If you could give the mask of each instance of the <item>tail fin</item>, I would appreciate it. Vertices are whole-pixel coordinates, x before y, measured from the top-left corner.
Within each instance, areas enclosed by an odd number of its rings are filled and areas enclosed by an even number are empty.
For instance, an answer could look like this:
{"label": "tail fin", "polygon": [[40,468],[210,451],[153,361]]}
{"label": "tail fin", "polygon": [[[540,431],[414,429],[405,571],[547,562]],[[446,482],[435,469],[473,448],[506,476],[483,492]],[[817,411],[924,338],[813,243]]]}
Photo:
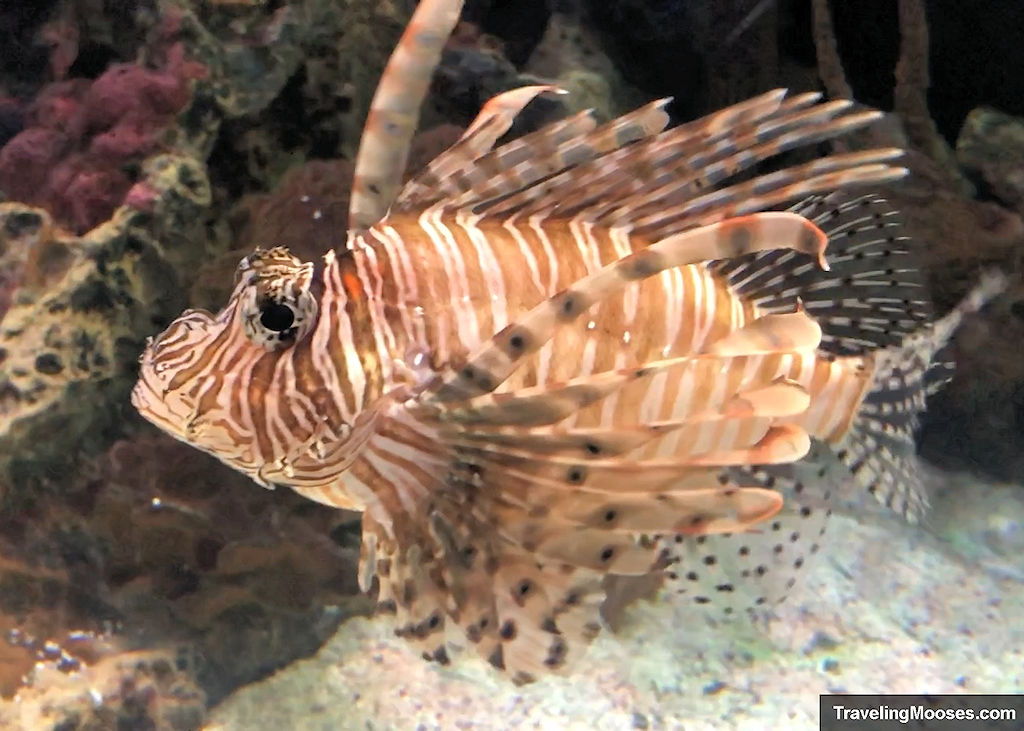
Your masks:
{"label": "tail fin", "polygon": [[920,414],[925,410],[925,399],[948,379],[949,367],[944,361],[934,362],[937,355],[948,343],[965,316],[977,311],[1006,288],[1007,280],[1001,272],[986,272],[972,291],[946,316],[906,337],[902,343],[884,348],[873,353],[875,368],[874,384],[865,399],[851,429],[836,448],[837,457],[851,470],[857,483],[881,503],[911,522],[917,522],[927,507],[927,496],[920,479],[920,472],[916,464],[914,434]]}

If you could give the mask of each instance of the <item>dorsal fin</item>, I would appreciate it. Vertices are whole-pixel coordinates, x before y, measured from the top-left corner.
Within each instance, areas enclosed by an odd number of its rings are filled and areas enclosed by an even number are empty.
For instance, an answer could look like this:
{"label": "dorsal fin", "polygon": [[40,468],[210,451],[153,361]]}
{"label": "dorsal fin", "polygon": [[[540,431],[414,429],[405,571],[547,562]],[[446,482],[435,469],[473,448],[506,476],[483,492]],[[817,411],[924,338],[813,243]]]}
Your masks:
{"label": "dorsal fin", "polygon": [[874,348],[896,345],[932,318],[932,307],[912,244],[899,213],[887,202],[876,194],[857,196],[839,193],[809,198],[790,209],[817,224],[830,240],[825,254],[831,270],[825,273],[805,258],[782,251],[763,252],[710,263],[709,269],[724,279],[736,294],[749,298],[764,312],[791,312],[799,300],[823,329],[822,349],[835,355],[858,354]]}
{"label": "dorsal fin", "polygon": [[789,168],[715,190],[693,198],[675,207],[651,209],[651,201],[657,201],[660,191],[670,197],[672,190],[659,191],[647,196],[635,210],[623,202],[614,225],[628,225],[640,235],[658,238],[665,232],[681,227],[706,225],[730,218],[746,215],[752,212],[772,209],[814,193],[891,182],[905,176],[906,169],[889,165],[890,161],[903,154],[897,148],[879,148],[860,152],[836,154],[802,165]]}
{"label": "dorsal fin", "polygon": [[[477,168],[491,169],[495,167],[482,161],[477,166],[473,163],[491,150],[496,141],[507,132],[516,116],[531,101],[544,92],[562,92],[552,85],[536,85],[517,88],[497,95],[488,101],[458,141],[431,161],[425,169],[405,184],[395,201],[395,211],[420,210],[437,201],[453,197],[479,183],[481,179],[467,176],[471,172],[484,173]],[[582,114],[552,124],[518,141],[520,146],[543,147],[546,139],[573,138],[588,131],[595,124],[589,115]]]}
{"label": "dorsal fin", "polygon": [[444,47],[461,14],[463,0],[423,0],[417,7],[387,63],[374,95],[364,127],[356,159],[349,206],[349,228],[356,231],[365,230],[380,220],[390,207],[399,188],[407,160],[411,141],[418,125],[421,106]]}
{"label": "dorsal fin", "polygon": [[653,242],[686,228],[777,205],[816,192],[824,192],[847,186],[885,182],[905,175],[905,169],[887,164],[900,152],[890,148],[835,155],[728,186],[729,180],[755,165],[788,150],[836,137],[877,120],[877,112],[851,110],[848,102],[815,103],[818,95],[802,95],[783,101],[784,92],[776,91],[693,122],[575,162],[556,172],[546,163],[524,163],[515,173],[522,186],[511,193],[503,186],[497,194],[485,184],[466,192],[449,206],[464,206],[472,215],[487,219],[551,217],[584,221],[634,231]]}
{"label": "dorsal fin", "polygon": [[[439,156],[438,166],[450,171],[448,178],[429,173],[407,185],[394,211],[411,213],[436,204],[440,213],[462,213],[485,219],[552,217],[577,220],[634,231],[652,242],[681,230],[780,205],[814,193],[890,181],[905,174],[905,169],[888,164],[901,151],[887,148],[827,156],[816,161],[729,185],[729,181],[761,162],[792,149],[831,139],[874,122],[879,112],[854,110],[849,101],[820,102],[820,94],[810,93],[785,98],[785,90],[776,90],[663,132],[667,120],[662,99],[587,132],[590,118],[580,114],[476,157],[456,148]],[[479,118],[486,120],[496,116],[485,107]],[[503,118],[508,120],[516,105],[499,105],[509,110]],[[525,99],[525,92],[518,90],[506,93]]]}
{"label": "dorsal fin", "polygon": [[662,132],[669,119],[663,110],[668,99],[649,104],[604,125],[586,138],[567,142],[556,159],[562,161],[561,167],[554,167],[550,161],[540,157],[524,160],[513,169],[508,170],[507,180],[496,186],[487,185],[467,192],[460,200],[451,202],[453,207],[490,207],[492,216],[497,217],[506,212],[506,195],[518,206],[522,201],[555,201],[557,196],[577,195],[582,191],[596,194],[599,182],[611,182],[619,186],[618,192],[635,190],[657,172],[655,168],[646,168],[643,177],[618,175],[617,168],[635,157],[632,143],[641,140],[653,145],[656,139],[660,147],[675,142],[674,152],[703,140],[713,144],[718,136],[727,136],[734,125],[741,125],[753,118],[772,116],[779,108],[785,91],[776,90],[743,102],[667,132]]}
{"label": "dorsal fin", "polygon": [[[567,119],[552,123],[533,133],[507,143],[497,149],[472,159],[463,158],[464,165],[454,170],[433,189],[428,188],[432,179],[410,181],[400,196],[395,210],[408,212],[421,209],[433,203],[440,203],[443,210],[466,209],[479,202],[498,198],[529,186],[544,178],[663,130],[669,119],[663,108],[668,100],[659,100],[598,127],[590,111],[581,112]],[[449,153],[445,151],[439,159],[446,158]]]}

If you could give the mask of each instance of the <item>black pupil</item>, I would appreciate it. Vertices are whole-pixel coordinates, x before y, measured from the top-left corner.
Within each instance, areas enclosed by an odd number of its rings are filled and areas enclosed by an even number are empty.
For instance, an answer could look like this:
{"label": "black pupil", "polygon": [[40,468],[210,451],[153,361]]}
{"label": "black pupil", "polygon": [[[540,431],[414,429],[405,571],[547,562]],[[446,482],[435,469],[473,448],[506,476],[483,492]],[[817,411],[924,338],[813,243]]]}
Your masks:
{"label": "black pupil", "polygon": [[288,306],[283,304],[271,302],[262,308],[260,320],[261,324],[268,330],[276,332],[282,332],[288,330],[293,326],[295,318],[292,309]]}

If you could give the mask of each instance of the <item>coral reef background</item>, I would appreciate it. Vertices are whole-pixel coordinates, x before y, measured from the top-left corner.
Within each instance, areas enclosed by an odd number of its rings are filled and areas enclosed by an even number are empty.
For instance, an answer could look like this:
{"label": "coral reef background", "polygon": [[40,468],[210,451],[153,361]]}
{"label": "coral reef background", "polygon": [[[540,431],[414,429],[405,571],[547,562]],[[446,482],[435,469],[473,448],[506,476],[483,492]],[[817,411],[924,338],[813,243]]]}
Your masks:
{"label": "coral reef background", "polygon": [[[217,308],[224,300],[237,259],[257,245],[285,244],[310,259],[343,241],[351,161],[378,76],[414,4],[409,0],[95,0],[44,0],[0,5],[0,632],[0,697],[0,725],[31,728],[193,728],[231,692],[316,651],[344,620],[370,610],[354,581],[359,538],[354,516],[314,505],[284,491],[271,493],[142,424],[127,402],[142,344],[187,306]],[[814,681],[848,689],[893,690],[899,672],[935,673],[928,689],[1015,690],[1021,658],[1005,654],[982,661],[981,649],[1009,641],[1000,602],[1019,602],[1019,550],[1024,453],[1024,285],[1021,281],[1024,221],[1024,47],[1009,29],[1024,28],[1024,5],[1014,0],[969,4],[946,0],[806,1],[470,0],[436,75],[410,166],[412,172],[455,140],[488,96],[539,79],[554,80],[571,93],[532,104],[510,134],[518,135],[562,114],[591,106],[605,119],[658,96],[673,95],[670,113],[682,121],[779,85],[853,98],[890,113],[860,141],[905,146],[914,176],[891,194],[918,238],[939,310],[952,306],[984,266],[998,266],[1013,278],[1012,290],[964,327],[951,354],[960,364],[953,384],[932,400],[920,438],[924,457],[945,468],[986,476],[977,494],[965,478],[935,477],[937,487],[949,493],[924,529],[851,521],[845,530],[892,542],[918,572],[888,608],[922,613],[909,630],[902,618],[882,618],[877,637],[866,613],[835,635],[835,606],[868,607],[873,599],[846,586],[839,568],[811,579],[811,610],[787,609],[795,631],[824,632],[840,643],[845,680],[799,642],[779,648],[747,635],[758,659],[750,673],[778,674],[795,689]],[[679,658],[655,653],[630,674],[615,667],[652,649],[641,628],[681,622],[673,606],[658,610],[643,605],[624,618],[625,645],[604,639],[590,682],[620,682],[621,718],[656,725],[655,701],[710,722],[730,703],[751,704],[769,690],[738,696],[702,690],[709,682],[741,687],[744,665],[708,666],[715,642],[733,641],[746,630],[711,628],[678,640]],[[471,714],[471,692],[381,638],[378,625],[352,620],[314,663],[339,665],[331,683],[354,683],[344,668],[407,673],[407,696],[425,691]],[[964,682],[920,658],[887,675],[867,677],[877,638],[906,638],[905,659],[922,646],[952,666],[974,662]],[[225,727],[271,709],[248,694],[216,716]],[[947,605],[934,586],[968,580],[974,601]],[[549,708],[568,691],[555,683],[519,695]],[[861,552],[857,573],[886,572],[884,557]],[[307,709],[309,719],[340,690],[331,684]],[[679,686],[641,678],[655,665]],[[313,664],[280,682],[304,684]],[[379,688],[365,688],[363,698],[391,702]]]}

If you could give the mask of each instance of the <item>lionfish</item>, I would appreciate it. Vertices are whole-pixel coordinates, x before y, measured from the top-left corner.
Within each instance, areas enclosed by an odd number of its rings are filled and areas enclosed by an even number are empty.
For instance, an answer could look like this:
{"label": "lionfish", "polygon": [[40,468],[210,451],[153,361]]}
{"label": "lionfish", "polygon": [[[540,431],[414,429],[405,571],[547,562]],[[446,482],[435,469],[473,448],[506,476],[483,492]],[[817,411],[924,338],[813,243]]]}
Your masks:
{"label": "lionfish", "polygon": [[897,215],[881,197],[848,190],[895,181],[907,172],[891,163],[901,152],[890,148],[831,154],[766,174],[750,175],[752,167],[794,148],[806,148],[869,124],[880,115],[810,93],[772,91],[669,130],[664,99],[601,125],[586,111],[496,147],[521,109],[553,86],[534,85],[491,98],[460,139],[402,187],[402,175],[420,107],[448,36],[461,15],[462,0],[422,0],[390,60],[371,105],[357,159],[346,245],[315,262],[301,262],[281,247],[257,251],[240,262],[231,299],[217,315],[189,309],[146,346],[131,402],[154,425],[245,473],[262,486],[286,485],[315,501],[362,512],[361,589],[379,588],[378,606],[429,659],[448,663],[450,646],[470,645],[519,682],[570,668],[601,628],[607,577],[662,574],[693,601],[741,605],[740,584],[753,586],[752,607],[778,600],[818,541],[837,485],[852,483],[912,521],[925,510],[926,497],[913,462],[915,420],[946,366],[935,357],[965,313],[975,310],[1001,286],[991,277],[945,318],[935,322]]}

